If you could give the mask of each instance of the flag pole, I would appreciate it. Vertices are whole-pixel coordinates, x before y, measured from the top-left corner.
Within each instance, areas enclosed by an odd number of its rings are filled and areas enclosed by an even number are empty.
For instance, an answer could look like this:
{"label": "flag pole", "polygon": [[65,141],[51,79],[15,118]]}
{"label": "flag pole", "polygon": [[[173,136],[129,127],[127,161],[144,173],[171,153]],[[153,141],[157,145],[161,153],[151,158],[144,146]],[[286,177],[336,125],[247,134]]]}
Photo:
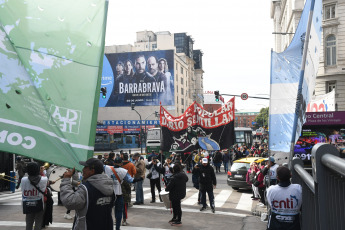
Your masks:
{"label": "flag pole", "polygon": [[[312,0],[311,5],[308,21],[307,29],[306,32],[304,45],[303,50],[302,62],[301,67],[299,82],[297,94],[296,106],[294,119],[290,149],[289,166],[291,169],[292,165],[292,159],[294,155],[294,149],[296,134],[297,125],[298,121],[299,115],[301,112],[302,107],[301,109],[300,107],[302,103],[302,100],[304,100],[302,93],[302,89],[304,77],[307,54],[310,37],[310,33],[313,16],[314,10],[315,0]],[[304,119],[303,116],[302,119]],[[302,120],[301,123],[303,122]]]}

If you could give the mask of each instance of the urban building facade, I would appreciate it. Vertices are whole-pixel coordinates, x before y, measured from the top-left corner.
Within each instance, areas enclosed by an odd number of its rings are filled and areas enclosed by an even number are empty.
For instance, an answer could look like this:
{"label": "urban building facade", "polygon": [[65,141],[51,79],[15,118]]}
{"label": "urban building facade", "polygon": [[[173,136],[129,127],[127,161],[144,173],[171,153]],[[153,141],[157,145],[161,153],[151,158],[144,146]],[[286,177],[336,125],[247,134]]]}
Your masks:
{"label": "urban building facade", "polygon": [[[110,84],[114,84],[112,91],[107,91],[107,98],[108,102],[102,102],[101,98],[98,116],[98,122],[97,133],[99,141],[104,141],[106,136],[110,141],[119,143],[120,147],[128,146],[137,148],[140,144],[140,137],[141,129],[153,128],[159,126],[159,119],[155,116],[155,112],[159,112],[159,105],[162,104],[172,115],[177,116],[182,115],[188,107],[195,101],[203,106],[203,86],[202,51],[193,49],[194,39],[185,33],[171,33],[167,31],[156,32],[148,31],[141,31],[137,33],[137,38],[134,44],[107,46],[105,48],[105,55],[111,66],[113,77],[107,76],[103,65],[102,87]],[[138,68],[144,68],[144,73],[147,77],[139,82],[126,82],[123,77],[127,67],[126,65],[131,65],[133,69],[132,73],[133,79],[139,76]],[[150,73],[152,62],[159,70],[163,61],[165,61],[165,70],[163,76],[167,79],[167,87],[165,83],[159,84],[158,75]],[[134,99],[134,96],[143,95],[142,98],[146,97],[145,101],[150,101],[146,95],[152,94],[159,95],[151,97],[157,102],[144,102],[138,99]],[[168,87],[172,91],[164,96],[164,100],[160,89],[165,86],[164,93]],[[123,99],[119,99],[122,92],[131,92],[131,97],[126,99],[126,93]],[[137,66],[140,54],[142,57],[142,63],[143,67]],[[154,83],[146,79],[152,79],[155,78]],[[144,87],[151,89],[145,92]],[[127,141],[132,145],[125,145]],[[134,111],[131,107],[134,102]],[[115,103],[108,103],[112,100]],[[156,90],[157,85],[157,92],[152,90]]]}
{"label": "urban building facade", "polygon": [[255,119],[259,113],[260,112],[235,112],[235,127],[243,127],[252,128],[254,131],[255,127],[256,123],[255,124]]}
{"label": "urban building facade", "polygon": [[[345,39],[345,2],[341,0],[323,0],[322,31],[322,37],[318,73],[316,78],[316,82],[314,95],[319,96],[335,91],[335,111],[345,111],[345,47],[341,44]],[[281,52],[287,48],[291,41],[294,33],[298,25],[304,6],[305,0],[271,0],[271,17],[273,20],[275,36],[275,40],[274,51]]]}

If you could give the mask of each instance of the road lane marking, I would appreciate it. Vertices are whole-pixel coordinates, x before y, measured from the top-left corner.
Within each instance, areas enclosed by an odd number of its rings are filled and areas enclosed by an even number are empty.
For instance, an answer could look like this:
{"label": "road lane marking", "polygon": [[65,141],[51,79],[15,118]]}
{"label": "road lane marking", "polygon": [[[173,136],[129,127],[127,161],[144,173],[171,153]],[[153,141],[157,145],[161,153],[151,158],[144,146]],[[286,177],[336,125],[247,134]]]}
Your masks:
{"label": "road lane marking", "polygon": [[251,194],[242,193],[242,194],[238,203],[236,207],[236,209],[250,211],[251,213],[252,208],[252,204],[253,202],[251,198],[252,194],[250,193]]}
{"label": "road lane marking", "polygon": [[232,192],[231,190],[223,190],[216,196],[215,197],[215,207],[222,207],[228,199],[230,196]]}

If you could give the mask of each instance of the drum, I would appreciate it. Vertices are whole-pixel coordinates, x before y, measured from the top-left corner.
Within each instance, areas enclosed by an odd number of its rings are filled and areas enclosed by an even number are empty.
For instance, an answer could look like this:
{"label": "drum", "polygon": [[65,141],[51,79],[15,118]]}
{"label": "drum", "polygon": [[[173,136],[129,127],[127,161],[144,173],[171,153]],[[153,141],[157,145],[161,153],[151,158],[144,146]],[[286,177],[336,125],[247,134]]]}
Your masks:
{"label": "drum", "polygon": [[60,192],[60,186],[62,177],[65,172],[66,172],[67,168],[59,166],[51,166],[47,171],[47,176],[49,180],[55,182],[54,184],[50,184],[51,189],[57,192]]}
{"label": "drum", "polygon": [[160,196],[166,208],[166,209],[170,209],[171,207],[171,206],[169,198],[169,192],[168,192],[164,190],[163,189],[160,193]]}

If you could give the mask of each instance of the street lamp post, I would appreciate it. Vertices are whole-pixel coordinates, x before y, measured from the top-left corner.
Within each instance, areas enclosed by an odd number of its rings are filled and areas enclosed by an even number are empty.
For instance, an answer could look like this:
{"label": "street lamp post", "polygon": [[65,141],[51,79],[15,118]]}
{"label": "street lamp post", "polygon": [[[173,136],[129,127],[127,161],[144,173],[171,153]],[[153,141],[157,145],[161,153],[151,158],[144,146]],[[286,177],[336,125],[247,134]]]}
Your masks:
{"label": "street lamp post", "polygon": [[140,119],[140,142],[141,154],[143,153],[142,150],[142,132],[143,134],[142,129],[142,121],[140,113],[136,110],[135,109],[135,103],[131,103],[131,109],[133,110],[139,115]]}

